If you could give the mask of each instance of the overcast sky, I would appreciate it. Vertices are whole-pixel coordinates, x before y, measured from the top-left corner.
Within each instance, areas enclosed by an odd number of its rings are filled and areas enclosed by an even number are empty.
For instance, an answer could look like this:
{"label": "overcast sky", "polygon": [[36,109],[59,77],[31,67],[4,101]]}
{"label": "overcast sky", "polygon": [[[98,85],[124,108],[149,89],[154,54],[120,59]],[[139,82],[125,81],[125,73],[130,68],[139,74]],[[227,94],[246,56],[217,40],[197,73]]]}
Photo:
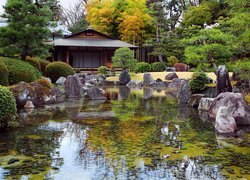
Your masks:
{"label": "overcast sky", "polygon": [[[71,5],[73,5],[79,0],[59,0],[61,5],[65,8],[66,8]],[[0,0],[0,14],[4,13],[3,12],[3,7],[1,6],[6,5],[4,4],[8,1],[6,0]]]}

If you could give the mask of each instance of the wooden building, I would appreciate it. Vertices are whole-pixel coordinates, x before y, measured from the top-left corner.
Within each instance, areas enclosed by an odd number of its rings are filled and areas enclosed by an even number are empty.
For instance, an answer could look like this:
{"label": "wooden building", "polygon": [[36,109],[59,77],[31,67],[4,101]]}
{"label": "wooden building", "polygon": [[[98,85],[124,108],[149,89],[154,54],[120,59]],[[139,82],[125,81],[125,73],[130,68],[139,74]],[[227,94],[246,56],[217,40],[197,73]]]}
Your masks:
{"label": "wooden building", "polygon": [[135,51],[138,47],[128,43],[118,40],[112,38],[106,35],[92,29],[88,28],[88,29],[83,31],[66,37],[61,39],[54,40],[53,43],[54,47],[53,58],[54,61],[63,61],[69,63],[72,67],[76,68],[87,69],[93,69],[97,68],[101,66],[105,66],[110,67],[111,65],[111,59],[114,54],[115,50],[121,47],[127,47]]}

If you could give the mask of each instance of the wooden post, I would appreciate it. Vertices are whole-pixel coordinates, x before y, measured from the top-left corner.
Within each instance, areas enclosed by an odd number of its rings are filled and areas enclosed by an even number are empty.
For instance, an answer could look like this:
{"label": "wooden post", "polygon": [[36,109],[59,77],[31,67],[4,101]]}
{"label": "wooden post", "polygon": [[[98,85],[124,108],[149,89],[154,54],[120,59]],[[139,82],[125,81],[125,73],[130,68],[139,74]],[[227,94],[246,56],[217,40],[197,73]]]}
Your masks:
{"label": "wooden post", "polygon": [[66,63],[70,64],[69,63],[69,48],[67,48],[66,53]]}

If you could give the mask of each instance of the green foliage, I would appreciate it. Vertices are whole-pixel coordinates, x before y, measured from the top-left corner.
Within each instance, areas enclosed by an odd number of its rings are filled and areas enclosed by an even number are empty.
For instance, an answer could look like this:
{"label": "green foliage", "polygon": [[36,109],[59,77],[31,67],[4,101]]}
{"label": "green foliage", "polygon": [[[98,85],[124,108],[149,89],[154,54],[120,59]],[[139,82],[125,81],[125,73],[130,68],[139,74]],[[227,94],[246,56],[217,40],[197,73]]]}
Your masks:
{"label": "green foliage", "polygon": [[2,86],[0,86],[0,128],[3,128],[8,127],[13,125],[12,122],[12,120],[14,120],[17,109],[16,111],[16,102],[14,97],[10,90],[6,87]]}
{"label": "green foliage", "polygon": [[0,85],[2,85],[7,86],[8,84],[8,79],[9,73],[7,68],[4,62],[0,61]]}
{"label": "green foliage", "polygon": [[53,62],[46,66],[45,71],[46,76],[50,78],[53,83],[54,83],[61,77],[66,77],[70,75],[73,75],[74,73],[74,69],[68,64],[63,62],[59,62],[59,61],[57,62]]}
{"label": "green foliage", "polygon": [[98,69],[98,73],[101,74],[107,75],[109,70],[106,66],[100,66]]}
{"label": "green foliage", "polygon": [[52,88],[52,84],[47,80],[45,79],[39,79],[34,82],[36,82],[42,85],[42,86],[46,87],[50,89]]}
{"label": "green foliage", "polygon": [[41,71],[43,74],[44,76],[45,74],[45,69],[48,64],[50,64],[50,62],[46,60],[39,58],[34,58],[40,63]]}
{"label": "green foliage", "polygon": [[29,56],[27,56],[25,60],[27,62],[33,66],[40,71],[41,71],[41,67],[39,61],[35,58],[33,58]]}
{"label": "green foliage", "polygon": [[208,76],[203,72],[198,72],[194,73],[189,83],[190,88],[193,94],[198,93],[200,93],[206,89],[206,86],[204,85],[208,84],[209,80]]}
{"label": "green foliage", "polygon": [[155,62],[151,64],[151,71],[156,72],[161,72],[165,71],[166,66],[164,62]]}
{"label": "green foliage", "polygon": [[26,56],[47,56],[49,53],[49,45],[43,42],[46,39],[48,39],[50,32],[47,26],[49,21],[52,17],[52,13],[47,4],[51,1],[44,0],[38,1],[16,0],[8,0],[4,7],[5,11],[3,17],[8,19],[8,26],[0,28],[0,48],[4,55],[9,56],[21,56],[21,59],[25,60]]}
{"label": "green foliage", "polygon": [[238,74],[239,74],[240,79],[245,79],[250,80],[250,59],[243,59],[238,61],[232,66],[233,72],[234,72]]}
{"label": "green foliage", "polygon": [[68,28],[70,32],[71,31],[72,33],[76,33],[82,31],[83,29],[87,29],[88,25],[88,23],[83,17],[82,19],[78,21],[70,27]]}
{"label": "green foliage", "polygon": [[136,64],[135,72],[138,73],[150,72],[151,71],[151,67],[149,63],[144,62],[140,62]]}
{"label": "green foliage", "polygon": [[134,57],[134,52],[128,48],[126,47],[124,48],[120,48],[116,50],[114,56],[112,57],[112,61],[113,65],[111,66],[123,68],[124,69],[128,69],[133,71],[135,67],[137,61],[136,60]]}
{"label": "green foliage", "polygon": [[34,67],[28,63],[18,59],[14,59],[10,58],[0,57],[0,61],[4,62],[9,72],[9,84],[12,85],[18,83],[22,81],[27,82],[32,82],[40,78],[41,77],[41,73]]}
{"label": "green foliage", "polygon": [[171,56],[167,58],[168,64],[167,62],[168,66],[173,67],[174,65],[175,64],[179,62],[179,61],[175,56]]}

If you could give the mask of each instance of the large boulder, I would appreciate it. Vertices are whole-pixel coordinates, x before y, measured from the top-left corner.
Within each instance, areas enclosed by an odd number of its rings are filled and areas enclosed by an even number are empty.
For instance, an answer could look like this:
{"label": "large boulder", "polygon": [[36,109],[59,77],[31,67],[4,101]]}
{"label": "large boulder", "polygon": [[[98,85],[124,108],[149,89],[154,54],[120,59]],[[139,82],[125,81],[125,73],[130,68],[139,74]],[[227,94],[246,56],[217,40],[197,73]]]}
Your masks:
{"label": "large boulder", "polygon": [[217,94],[219,94],[225,92],[232,92],[232,86],[230,81],[229,74],[227,70],[225,65],[222,65],[218,67],[217,74],[216,86]]}
{"label": "large boulder", "polygon": [[167,67],[165,71],[168,72],[175,72],[176,71],[175,68],[171,67]]}
{"label": "large boulder", "polygon": [[148,86],[151,84],[149,83],[154,83],[155,81],[150,73],[144,73],[143,78],[143,84],[144,86]]}
{"label": "large boulder", "polygon": [[165,80],[173,80],[174,78],[178,78],[178,75],[174,72],[172,73],[170,73],[166,75]]}
{"label": "large boulder", "polygon": [[30,87],[28,83],[24,82],[21,82],[15,85],[10,87],[10,89],[12,92],[15,98],[17,107],[19,108],[24,107],[24,106],[28,100],[29,99]]}
{"label": "large boulder", "polygon": [[79,76],[75,75],[72,75],[68,76],[64,84],[65,89],[65,93],[66,97],[71,98],[79,98],[83,96],[83,90],[82,85],[80,81]]}
{"label": "large boulder", "polygon": [[50,94],[46,96],[45,97],[45,104],[49,104],[60,103],[64,101],[64,92],[62,91],[57,87],[53,87],[51,90]]}
{"label": "large boulder", "polygon": [[104,91],[102,89],[95,87],[91,87],[93,88],[90,88],[86,90],[87,94],[87,98],[91,99],[92,100],[104,100],[108,99],[104,96]]}
{"label": "large boulder", "polygon": [[61,77],[58,79],[57,80],[55,84],[59,86],[63,86],[66,80],[66,78],[65,77]]}
{"label": "large boulder", "polygon": [[123,70],[120,75],[119,78],[120,85],[125,85],[130,82],[131,78],[128,72],[128,70]]}
{"label": "large boulder", "polygon": [[188,105],[192,107],[197,108],[199,105],[201,98],[205,97],[204,96],[204,94],[195,94],[191,95],[191,96],[188,102]]}
{"label": "large boulder", "polygon": [[200,101],[198,109],[202,111],[209,111],[210,107],[210,106],[214,100],[214,98],[201,98]]}
{"label": "large boulder", "polygon": [[237,124],[250,124],[250,108],[244,99],[242,94],[238,93],[234,93],[226,92],[218,95],[211,104],[209,108],[209,112],[210,112],[212,117],[215,118],[217,114],[220,107],[225,107],[229,108],[229,109],[232,114],[232,116],[235,120]]}
{"label": "large boulder", "polygon": [[237,129],[236,123],[231,111],[230,108],[226,107],[219,107],[218,111],[217,112],[215,123],[215,127],[216,131],[220,134],[225,134],[234,133]]}
{"label": "large boulder", "polygon": [[171,80],[173,81],[167,85],[169,86],[167,87],[172,88],[180,88],[181,84],[181,79],[177,78],[175,78]]}
{"label": "large boulder", "polygon": [[188,80],[182,79],[181,82],[180,91],[178,95],[179,99],[179,103],[188,103],[189,99],[190,99],[191,95],[192,94],[190,89],[189,87]]}
{"label": "large boulder", "polygon": [[130,82],[125,85],[130,88],[141,89],[143,85],[141,81],[139,80],[131,80]]}

